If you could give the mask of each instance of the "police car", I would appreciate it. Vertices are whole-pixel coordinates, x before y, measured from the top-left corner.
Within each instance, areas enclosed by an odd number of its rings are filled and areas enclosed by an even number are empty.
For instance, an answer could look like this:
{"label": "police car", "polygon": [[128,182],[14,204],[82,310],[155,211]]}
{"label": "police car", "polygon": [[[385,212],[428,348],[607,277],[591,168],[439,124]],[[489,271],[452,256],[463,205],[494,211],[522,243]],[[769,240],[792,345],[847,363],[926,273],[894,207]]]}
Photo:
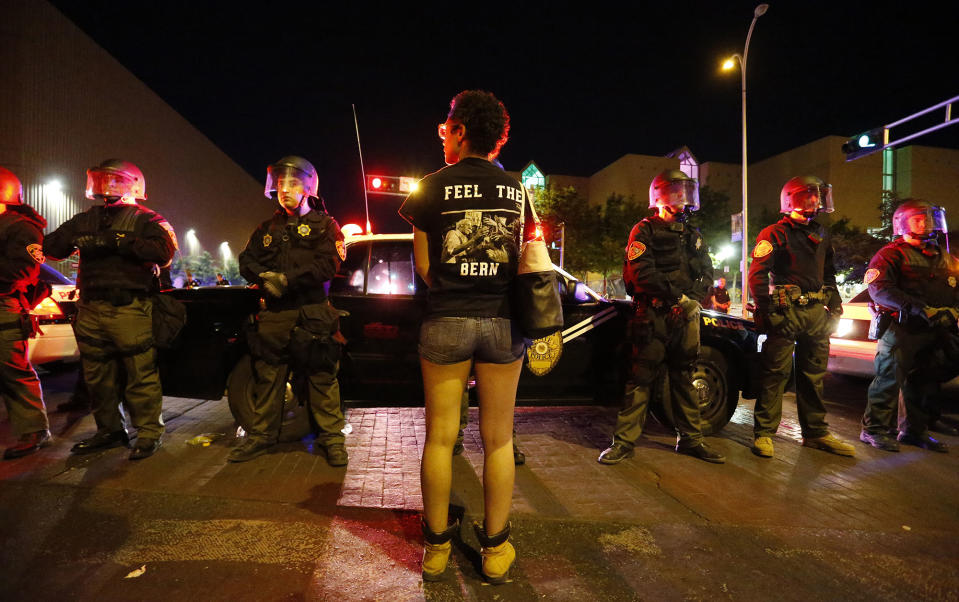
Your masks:
{"label": "police car", "polygon": [[[423,393],[417,349],[418,330],[425,308],[426,286],[414,270],[412,233],[352,236],[346,240],[347,255],[329,288],[330,303],[347,314],[341,320],[341,331],[347,341],[339,375],[342,399],[358,405],[422,405]],[[563,342],[539,340],[530,347],[517,394],[517,404],[534,405],[591,404],[620,405],[626,378],[626,322],[631,310],[630,301],[606,299],[555,265],[564,312]],[[188,322],[177,349],[161,353],[161,375],[165,395],[219,399],[229,379],[229,397],[235,416],[249,406],[251,369],[243,338],[243,325],[257,309],[258,293],[255,289],[179,289],[168,292],[187,303]],[[741,396],[754,399],[756,391],[758,337],[751,322],[709,310],[702,311],[702,350],[694,375],[708,432],[716,432],[728,423]],[[658,416],[668,422],[668,416],[654,408]],[[544,373],[551,362],[556,366]]]}
{"label": "police car", "polygon": [[32,364],[39,365],[57,362],[77,362],[80,358],[71,323],[72,316],[76,313],[77,288],[74,282],[47,264],[41,264],[40,279],[51,286],[51,293],[38,304],[31,312],[37,319],[40,331],[36,337],[28,340],[28,358]]}

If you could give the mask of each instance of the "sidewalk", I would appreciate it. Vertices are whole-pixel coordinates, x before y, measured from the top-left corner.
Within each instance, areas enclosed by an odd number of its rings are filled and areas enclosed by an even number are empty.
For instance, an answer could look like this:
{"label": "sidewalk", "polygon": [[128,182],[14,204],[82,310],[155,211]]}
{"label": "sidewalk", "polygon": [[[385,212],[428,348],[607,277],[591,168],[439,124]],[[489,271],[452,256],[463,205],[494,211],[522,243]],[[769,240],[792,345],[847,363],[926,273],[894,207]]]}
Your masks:
{"label": "sidewalk", "polygon": [[[943,438],[955,448],[950,455],[910,448],[889,455],[856,442],[857,458],[842,458],[799,446],[794,401],[789,397],[773,460],[751,455],[751,402],[741,404],[729,427],[709,442],[728,456],[727,465],[712,465],[672,452],[673,437],[652,420],[634,458],[616,466],[599,465],[595,458],[607,444],[615,419],[615,408],[520,408],[515,421],[527,464],[517,468],[513,521],[519,558],[512,583],[498,588],[481,584],[475,535],[465,526],[446,581],[424,587],[419,576],[419,461],[424,434],[423,410],[418,408],[351,409],[350,466],[334,470],[304,442],[279,446],[276,452],[242,464],[226,464],[233,426],[226,402],[165,398],[168,432],[156,457],[129,463],[125,449],[78,457],[68,454],[71,443],[94,432],[92,416],[51,414],[57,444],[17,462],[0,462],[0,532],[4,536],[0,564],[0,600],[279,600],[441,600],[816,599],[955,599],[959,592],[959,481],[959,438]],[[473,407],[464,455],[454,459],[453,504],[464,509],[467,522],[482,516],[482,451]],[[856,440],[863,384],[830,380],[828,398],[854,400],[830,404],[830,425],[841,438]],[[66,398],[71,379],[56,375],[44,379],[50,408]],[[186,442],[200,433],[225,433],[209,447],[189,446]],[[5,415],[1,417],[0,443],[11,442]],[[143,565],[147,570],[140,578],[123,578]]]}

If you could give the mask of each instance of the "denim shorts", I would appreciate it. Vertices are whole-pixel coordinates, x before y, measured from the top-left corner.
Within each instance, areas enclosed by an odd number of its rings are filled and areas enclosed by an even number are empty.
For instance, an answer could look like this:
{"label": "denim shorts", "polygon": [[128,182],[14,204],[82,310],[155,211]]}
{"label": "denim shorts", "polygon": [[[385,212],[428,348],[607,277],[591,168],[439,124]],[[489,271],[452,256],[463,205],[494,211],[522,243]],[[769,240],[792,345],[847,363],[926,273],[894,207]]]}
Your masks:
{"label": "denim shorts", "polygon": [[418,350],[421,357],[435,364],[446,365],[472,360],[483,363],[504,364],[511,363],[522,357],[526,347],[526,343],[520,331],[513,324],[512,320],[505,318],[437,317],[426,319],[421,326]]}

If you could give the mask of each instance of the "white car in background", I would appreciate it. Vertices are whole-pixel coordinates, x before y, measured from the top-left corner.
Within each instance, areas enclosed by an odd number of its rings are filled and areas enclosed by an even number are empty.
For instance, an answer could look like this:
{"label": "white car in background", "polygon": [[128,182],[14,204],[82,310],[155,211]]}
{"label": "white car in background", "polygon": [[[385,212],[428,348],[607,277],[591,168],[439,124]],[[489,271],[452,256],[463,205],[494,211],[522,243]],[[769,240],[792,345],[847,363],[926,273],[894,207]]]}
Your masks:
{"label": "white car in background", "polygon": [[71,322],[76,310],[77,290],[74,282],[50,266],[42,263],[40,279],[51,285],[52,291],[31,313],[37,316],[41,333],[28,341],[28,358],[32,364],[37,365],[55,362],[78,362],[80,357]]}

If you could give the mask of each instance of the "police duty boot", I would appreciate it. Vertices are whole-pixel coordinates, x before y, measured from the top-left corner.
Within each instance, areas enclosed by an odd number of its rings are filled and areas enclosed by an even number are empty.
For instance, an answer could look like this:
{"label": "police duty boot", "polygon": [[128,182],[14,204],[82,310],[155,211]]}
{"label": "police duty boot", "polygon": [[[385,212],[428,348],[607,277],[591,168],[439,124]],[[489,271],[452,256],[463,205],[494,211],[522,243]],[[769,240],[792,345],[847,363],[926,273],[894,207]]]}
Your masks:
{"label": "police duty boot", "polygon": [[599,463],[610,465],[617,464],[623,460],[631,457],[635,454],[633,447],[621,442],[614,442],[611,446],[602,452],[598,458]]}
{"label": "police duty boot", "polygon": [[343,443],[334,443],[324,446],[328,464],[334,467],[346,466],[348,463],[348,455]]}
{"label": "police duty boot", "polygon": [[803,446],[826,451],[837,455],[851,457],[855,456],[855,450],[853,446],[835,437],[834,435],[827,433],[826,435],[816,438],[803,438],[802,443]]}
{"label": "police duty boot", "polygon": [[140,460],[152,456],[161,446],[161,442],[159,438],[149,438],[139,437],[129,456],[129,460]]}
{"label": "police duty boot", "polygon": [[885,433],[874,433],[863,430],[860,434],[861,441],[870,445],[875,448],[885,451],[892,452],[900,452],[899,443],[892,437]]}
{"label": "police duty boot", "polygon": [[80,455],[120,446],[130,447],[130,438],[128,434],[125,430],[119,430],[114,432],[104,433],[99,432],[92,437],[81,441],[75,444],[71,449],[71,453]]}
{"label": "police duty boot", "polygon": [[515,560],[516,555],[515,550],[509,540],[511,524],[507,523],[506,527],[499,533],[492,536],[487,535],[485,529],[478,523],[474,523],[473,526],[481,546],[482,570],[484,576],[491,584],[501,584],[509,581],[509,572]]}
{"label": "police duty boot", "polygon": [[265,453],[272,447],[272,443],[263,439],[249,437],[236,447],[232,449],[227,458],[229,462],[243,462],[251,460]]}
{"label": "police duty boot", "polygon": [[424,553],[422,563],[422,577],[424,581],[437,581],[441,580],[446,570],[451,552],[451,538],[458,530],[460,524],[456,521],[441,533],[435,533],[430,530],[424,520],[421,524],[424,540]]}
{"label": "police duty boot", "polygon": [[17,445],[7,448],[2,457],[7,460],[20,458],[31,454],[51,444],[53,438],[48,430],[43,430],[22,435],[18,440]]}
{"label": "police duty boot", "polygon": [[911,445],[932,451],[943,453],[948,453],[948,445],[933,438],[928,433],[918,434],[900,432],[897,439],[901,444]]}
{"label": "police duty boot", "polygon": [[705,442],[701,442],[696,445],[688,446],[681,442],[676,445],[675,451],[681,454],[688,455],[702,460],[707,462],[719,464],[725,463],[725,457],[720,453],[707,446]]}
{"label": "police duty boot", "polygon": [[751,450],[754,454],[760,457],[771,458],[774,456],[774,446],[771,437],[765,436],[755,437]]}

